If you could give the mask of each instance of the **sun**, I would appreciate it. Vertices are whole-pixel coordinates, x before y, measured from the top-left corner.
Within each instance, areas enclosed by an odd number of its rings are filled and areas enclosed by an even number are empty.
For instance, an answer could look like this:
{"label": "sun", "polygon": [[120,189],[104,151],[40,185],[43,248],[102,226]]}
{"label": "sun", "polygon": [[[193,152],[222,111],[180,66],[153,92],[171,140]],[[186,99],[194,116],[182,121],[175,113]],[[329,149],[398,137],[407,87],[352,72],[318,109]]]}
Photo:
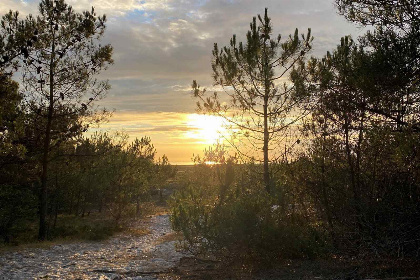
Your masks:
{"label": "sun", "polygon": [[225,119],[221,117],[209,115],[189,114],[187,117],[187,126],[191,129],[185,133],[185,138],[191,138],[199,140],[202,144],[206,144],[210,145],[214,144],[218,141],[224,136],[226,136]]}

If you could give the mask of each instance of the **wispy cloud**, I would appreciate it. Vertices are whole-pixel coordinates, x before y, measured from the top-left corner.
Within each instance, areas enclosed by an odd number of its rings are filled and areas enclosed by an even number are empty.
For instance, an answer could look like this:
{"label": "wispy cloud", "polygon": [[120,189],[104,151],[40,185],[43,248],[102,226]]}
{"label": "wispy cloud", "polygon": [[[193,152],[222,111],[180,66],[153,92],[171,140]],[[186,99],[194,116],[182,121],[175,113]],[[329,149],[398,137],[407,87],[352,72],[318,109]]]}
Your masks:
{"label": "wispy cloud", "polygon": [[105,13],[111,17],[118,16],[124,16],[133,11],[143,11],[146,13],[150,13],[156,11],[167,11],[171,9],[171,3],[174,1],[156,0],[68,0],[68,3],[78,10],[83,10],[89,7],[94,6],[97,11],[101,13]]}
{"label": "wispy cloud", "polygon": [[[297,28],[304,34],[309,26],[315,39],[312,55],[319,56],[337,45],[341,36],[351,34],[355,37],[362,32],[337,15],[332,0],[206,0],[67,0],[77,11],[88,10],[94,5],[97,14],[107,14],[108,21],[103,44],[110,43],[114,48],[114,65],[100,76],[105,79],[109,79],[112,87],[107,98],[99,103],[105,107],[114,108],[118,111],[103,129],[125,129],[132,137],[150,135],[157,149],[172,156],[177,161],[188,161],[193,153],[200,151],[205,147],[194,139],[184,139],[185,132],[191,129],[182,118],[195,111],[195,102],[190,93],[190,86],[193,79],[197,80],[202,86],[212,90],[211,67],[211,53],[214,42],[222,46],[228,44],[232,34],[237,34],[239,40],[243,40],[253,17],[264,12],[264,7],[268,8],[275,34],[281,33],[285,37]],[[1,0],[0,13],[5,13],[10,9],[20,11],[22,15],[37,14],[38,0]]]}

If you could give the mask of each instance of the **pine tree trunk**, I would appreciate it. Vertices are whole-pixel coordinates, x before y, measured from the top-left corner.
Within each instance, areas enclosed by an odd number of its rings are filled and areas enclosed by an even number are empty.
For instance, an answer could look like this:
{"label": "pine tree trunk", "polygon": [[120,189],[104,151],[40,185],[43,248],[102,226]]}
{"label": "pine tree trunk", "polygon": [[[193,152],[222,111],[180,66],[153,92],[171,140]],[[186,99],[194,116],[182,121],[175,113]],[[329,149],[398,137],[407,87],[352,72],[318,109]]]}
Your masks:
{"label": "pine tree trunk", "polygon": [[54,63],[55,45],[54,30],[53,32],[52,45],[50,65],[50,75],[49,80],[50,84],[49,101],[48,113],[47,118],[47,122],[45,131],[44,148],[42,162],[41,187],[40,194],[40,211],[39,229],[38,238],[41,242],[46,239],[47,231],[47,222],[46,218],[47,214],[47,194],[48,162],[50,144],[51,136],[51,130],[53,114],[54,96]]}
{"label": "pine tree trunk", "polygon": [[344,131],[345,133],[345,144],[348,164],[350,173],[351,183],[353,194],[353,198],[354,208],[356,216],[356,219],[357,225],[360,231],[362,229],[361,216],[361,210],[360,205],[361,207],[360,198],[360,194],[356,185],[356,177],[353,159],[352,158],[350,145],[349,134],[349,122],[347,114],[345,117]]}
{"label": "pine tree trunk", "polygon": [[333,243],[335,247],[337,247],[335,231],[333,219],[332,215],[332,211],[330,205],[327,192],[326,170],[325,158],[326,150],[326,137],[324,133],[325,133],[325,123],[324,126],[322,140],[322,152],[321,173],[321,178],[322,198],[325,209],[325,212],[327,220],[330,230]]}
{"label": "pine tree trunk", "polygon": [[[268,119],[268,106],[270,90],[270,83],[271,85],[269,70],[270,70],[267,51],[266,48],[266,42],[269,36],[264,36],[263,55],[263,59],[262,63],[264,66],[264,101],[263,108],[264,128],[263,153],[264,167],[263,171],[264,175],[264,182],[265,188],[268,193],[271,193],[270,182],[269,166],[268,147],[269,142]],[[268,26],[265,27],[268,29]]]}
{"label": "pine tree trunk", "polygon": [[263,171],[264,175],[264,183],[266,191],[269,193],[271,192],[270,187],[269,169],[268,148],[269,137],[268,128],[268,109],[267,100],[265,97],[264,104],[264,141],[263,145],[264,163],[264,167]]}
{"label": "pine tree trunk", "polygon": [[[46,128],[45,132],[44,147],[42,162],[41,188],[40,195],[40,218],[39,231],[38,240],[45,240],[47,231],[46,219],[47,213],[47,180],[48,162],[51,133],[52,116],[53,110],[52,106],[53,106],[52,100],[53,96],[53,92],[51,90],[50,95],[50,105],[48,109],[48,116]],[[52,87],[50,84],[50,88]]]}

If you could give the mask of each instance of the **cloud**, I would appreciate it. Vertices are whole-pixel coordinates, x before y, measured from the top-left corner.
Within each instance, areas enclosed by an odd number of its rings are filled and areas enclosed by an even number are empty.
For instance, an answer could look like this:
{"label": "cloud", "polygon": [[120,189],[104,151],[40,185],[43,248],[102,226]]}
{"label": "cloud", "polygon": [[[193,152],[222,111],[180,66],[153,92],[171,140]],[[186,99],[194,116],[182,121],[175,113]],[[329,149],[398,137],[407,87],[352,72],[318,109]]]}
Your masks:
{"label": "cloud", "polygon": [[38,2],[31,1],[15,0],[3,0],[1,1],[0,10],[0,15],[1,15],[5,14],[11,10],[14,11],[19,11],[20,14],[24,16],[29,15],[27,14],[33,13],[37,11],[38,3]]}
{"label": "cloud", "polygon": [[77,10],[83,10],[90,9],[91,6],[95,7],[95,10],[99,13],[104,13],[111,17],[120,16],[124,16],[133,11],[142,11],[146,12],[161,11],[166,11],[171,9],[171,1],[159,0],[106,0],[68,0],[67,3]]}
{"label": "cloud", "polygon": [[215,42],[222,46],[228,43],[232,34],[238,34],[238,38],[243,40],[253,16],[264,11],[264,7],[269,7],[269,14],[272,18],[275,33],[282,33],[284,37],[293,32],[296,26],[304,33],[310,26],[315,37],[313,55],[322,55],[337,44],[341,36],[357,32],[355,28],[337,15],[331,1],[327,0],[321,1],[287,1],[224,1],[217,0],[213,1],[177,1],[165,2],[161,9],[139,13],[132,12],[127,17],[115,16],[110,18],[104,41],[111,43],[115,50],[115,66],[110,69],[106,75],[115,79],[128,78],[153,79],[179,79],[190,83],[192,79],[203,80],[207,83],[211,83],[211,51]]}
{"label": "cloud", "polygon": [[167,139],[162,141],[169,141],[169,139],[179,139],[185,141],[189,141],[185,137],[185,132],[195,131],[199,128],[190,124],[188,120],[191,114],[174,112],[151,112],[147,113],[141,112],[136,112],[115,112],[110,122],[102,125],[98,130],[101,131],[129,131],[135,133],[135,135],[155,135],[165,136]]}
{"label": "cloud", "polygon": [[[311,55],[320,56],[332,49],[338,44],[341,36],[351,34],[355,37],[362,32],[337,14],[332,0],[198,0],[68,0],[67,3],[71,5],[78,11],[89,10],[93,5],[97,13],[107,15],[107,29],[101,43],[114,46],[114,65],[101,74],[101,78],[110,80],[112,87],[108,95],[99,105],[117,109],[117,113],[104,128],[120,129],[125,128],[131,135],[136,136],[149,133],[155,138],[154,143],[157,148],[167,149],[175,147],[179,153],[186,152],[184,158],[187,162],[191,155],[190,150],[183,148],[186,141],[198,149],[199,144],[184,139],[184,144],[177,139],[187,128],[178,122],[181,115],[195,112],[195,101],[190,94],[190,86],[193,79],[204,87],[212,89],[211,66],[213,44],[217,42],[221,46],[227,45],[232,35],[237,34],[239,40],[244,40],[253,17],[264,12],[264,7],[268,8],[275,34],[281,33],[284,39],[297,28],[304,34],[310,26],[314,38],[314,47]],[[18,10],[24,15],[37,13],[38,0],[1,0],[0,12],[5,14],[9,9]],[[176,152],[171,152],[174,157]]]}

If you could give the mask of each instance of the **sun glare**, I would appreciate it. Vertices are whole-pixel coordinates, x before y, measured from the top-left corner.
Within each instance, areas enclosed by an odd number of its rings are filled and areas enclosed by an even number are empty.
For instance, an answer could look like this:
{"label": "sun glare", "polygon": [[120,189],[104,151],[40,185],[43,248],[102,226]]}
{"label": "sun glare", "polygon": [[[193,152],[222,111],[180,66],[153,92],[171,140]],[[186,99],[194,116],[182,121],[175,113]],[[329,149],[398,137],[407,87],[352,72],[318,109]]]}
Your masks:
{"label": "sun glare", "polygon": [[219,163],[212,161],[205,161],[205,164],[210,165],[215,165],[219,164]]}
{"label": "sun glare", "polygon": [[191,129],[185,133],[185,137],[200,140],[201,143],[210,145],[214,144],[226,134],[226,130],[224,125],[226,121],[222,117],[207,115],[193,114],[187,115],[187,124]]}

